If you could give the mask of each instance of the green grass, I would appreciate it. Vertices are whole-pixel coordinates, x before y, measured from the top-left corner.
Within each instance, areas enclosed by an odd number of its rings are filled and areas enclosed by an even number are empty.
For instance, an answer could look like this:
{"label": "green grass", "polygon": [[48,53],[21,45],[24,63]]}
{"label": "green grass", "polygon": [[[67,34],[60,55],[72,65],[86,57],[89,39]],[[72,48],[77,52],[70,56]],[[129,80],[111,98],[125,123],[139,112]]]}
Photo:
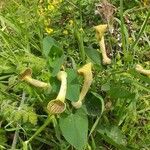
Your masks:
{"label": "green grass", "polygon": [[[139,149],[150,150],[150,144],[149,134],[150,130],[150,78],[136,72],[135,69],[135,64],[141,64],[144,68],[149,69],[150,63],[149,49],[150,45],[150,28],[149,21],[150,15],[149,6],[144,6],[142,1],[131,1],[129,7],[124,1],[115,0],[111,3],[118,9],[114,15],[114,35],[107,32],[105,37],[106,47],[112,55],[112,64],[107,66],[102,65],[101,60],[101,53],[99,53],[99,46],[95,36],[94,26],[104,23],[101,17],[94,14],[96,0],[88,0],[62,1],[52,8],[52,1],[48,1],[28,0],[23,1],[17,0],[1,0],[0,5],[0,149],[17,149],[32,150],[36,149],[69,150],[80,149],[91,150],[112,149],[110,150],[131,149]],[[55,75],[61,68],[62,64],[68,74],[68,86],[70,90],[67,94],[67,110],[62,114],[53,116],[50,124],[49,115],[46,106],[50,100],[55,99],[59,90],[60,84]],[[84,105],[81,109],[77,110],[72,107],[71,103],[74,99],[79,97],[79,90],[82,87],[83,81],[76,73],[77,69],[81,67],[88,62],[93,62],[93,82],[87,96],[86,96]],[[18,75],[27,68],[32,68],[33,74],[33,78],[46,82],[50,82],[52,86],[52,91],[37,88],[19,80]],[[49,35],[45,48],[43,46],[43,39]],[[45,28],[53,29],[53,33],[47,33]],[[118,34],[122,37],[117,42]],[[120,41],[122,45],[120,48]],[[69,119],[72,120],[70,124]]]}

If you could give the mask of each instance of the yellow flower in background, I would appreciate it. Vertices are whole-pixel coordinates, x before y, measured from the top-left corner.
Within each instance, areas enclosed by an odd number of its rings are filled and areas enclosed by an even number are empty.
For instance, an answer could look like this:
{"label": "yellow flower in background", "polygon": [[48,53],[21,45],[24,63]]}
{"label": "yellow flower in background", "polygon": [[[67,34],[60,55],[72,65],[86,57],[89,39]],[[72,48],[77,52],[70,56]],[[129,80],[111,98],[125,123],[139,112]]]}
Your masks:
{"label": "yellow flower in background", "polygon": [[65,31],[64,29],[63,34],[68,35],[68,31],[66,29]]}
{"label": "yellow flower in background", "polygon": [[69,20],[69,26],[73,26],[74,23],[73,20]]}
{"label": "yellow flower in background", "polygon": [[43,8],[42,7],[38,7],[40,8],[37,10],[38,15],[43,16],[45,15],[45,12]]}
{"label": "yellow flower in background", "polygon": [[51,4],[49,4],[48,6],[48,10],[52,11],[56,8]]}
{"label": "yellow flower in background", "polygon": [[50,4],[55,5],[55,6],[62,2],[64,0],[48,0],[47,2]]}
{"label": "yellow flower in background", "polygon": [[45,20],[47,19],[44,20],[44,25],[46,26],[50,25],[51,21],[50,19]]}
{"label": "yellow flower in background", "polygon": [[84,32],[83,28],[80,28],[79,31]]}
{"label": "yellow flower in background", "polygon": [[52,34],[54,30],[51,28],[46,27],[45,29],[48,34]]}
{"label": "yellow flower in background", "polygon": [[132,43],[133,42],[133,38],[131,37],[129,37],[128,40],[129,43]]}
{"label": "yellow flower in background", "polygon": [[53,0],[52,3],[53,5],[57,5],[63,1],[61,0]]}
{"label": "yellow flower in background", "polygon": [[150,3],[150,1],[148,0],[142,0],[142,1],[144,5],[144,6],[148,6]]}

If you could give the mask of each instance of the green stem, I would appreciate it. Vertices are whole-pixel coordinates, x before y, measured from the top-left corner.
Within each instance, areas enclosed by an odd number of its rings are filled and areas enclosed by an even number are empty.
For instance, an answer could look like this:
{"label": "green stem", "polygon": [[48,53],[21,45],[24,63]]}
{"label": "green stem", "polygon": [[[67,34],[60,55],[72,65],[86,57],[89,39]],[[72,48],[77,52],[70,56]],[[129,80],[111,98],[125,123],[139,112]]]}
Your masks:
{"label": "green stem", "polygon": [[[16,146],[19,134],[19,130],[18,128],[15,132],[12,145],[11,148],[11,150],[15,150],[16,148]],[[18,126],[17,125],[17,127],[18,127]]]}
{"label": "green stem", "polygon": [[149,11],[145,20],[143,24],[137,37],[133,44],[132,44],[130,49],[133,50],[133,57],[135,53],[135,49],[134,49],[138,42],[142,34],[143,33],[146,26],[148,22],[150,15],[150,11]]}
{"label": "green stem", "polygon": [[[16,145],[18,140],[19,134],[19,125],[15,126],[17,127],[17,130],[15,132],[12,144],[11,149],[11,150],[15,150],[16,149]],[[25,92],[23,92],[21,102],[19,107],[18,109],[19,111],[24,103],[25,99]]]}
{"label": "green stem", "polygon": [[99,116],[94,123],[90,131],[89,136],[90,137],[93,132],[96,128],[98,124],[101,117],[102,116]]}
{"label": "green stem", "polygon": [[77,28],[77,26],[75,23],[74,34],[74,35],[77,41],[79,49],[79,52],[82,59],[82,62],[85,63],[85,53],[83,41],[83,37],[82,33],[79,32]]}
{"label": "green stem", "polygon": [[53,115],[51,116],[50,114],[44,123],[33,135],[30,139],[24,142],[23,143],[23,150],[28,150],[28,146],[29,142],[31,142],[36,136],[40,134],[51,121],[54,116]]}
{"label": "green stem", "polygon": [[126,51],[126,45],[125,32],[125,28],[123,14],[123,0],[120,0],[120,13],[121,27],[121,33],[122,41],[122,45],[124,56],[124,61],[126,61],[126,54],[127,56]]}
{"label": "green stem", "polygon": [[40,134],[51,121],[54,116],[49,115],[45,122],[44,123],[33,135],[28,141],[28,143],[32,141],[38,134]]}

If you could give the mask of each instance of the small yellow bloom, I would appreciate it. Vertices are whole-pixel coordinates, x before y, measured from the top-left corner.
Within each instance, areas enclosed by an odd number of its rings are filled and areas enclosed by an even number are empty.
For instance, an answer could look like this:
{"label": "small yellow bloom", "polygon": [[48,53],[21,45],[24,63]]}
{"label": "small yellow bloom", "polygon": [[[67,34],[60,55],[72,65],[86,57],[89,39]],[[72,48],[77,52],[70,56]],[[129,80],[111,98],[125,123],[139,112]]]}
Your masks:
{"label": "small yellow bloom", "polygon": [[73,22],[74,24],[73,20],[69,20],[69,25],[72,26],[73,26]]}
{"label": "small yellow bloom", "polygon": [[45,29],[48,34],[49,34],[53,33],[53,29],[51,28],[46,27]]}
{"label": "small yellow bloom", "polygon": [[66,29],[65,31],[64,29],[63,34],[68,35],[68,31]]}
{"label": "small yellow bloom", "polygon": [[57,5],[63,1],[61,0],[53,0],[52,3],[53,5]]}
{"label": "small yellow bloom", "polygon": [[144,6],[148,6],[149,2],[149,0],[142,0],[142,1],[144,5]]}
{"label": "small yellow bloom", "polygon": [[44,19],[44,25],[46,26],[50,25],[51,20],[50,19],[46,19],[45,21]]}
{"label": "small yellow bloom", "polygon": [[51,4],[49,4],[48,6],[48,10],[52,11],[56,8]]}
{"label": "small yellow bloom", "polygon": [[84,31],[83,28],[80,28],[79,31],[83,32]]}
{"label": "small yellow bloom", "polygon": [[131,37],[129,37],[128,40],[129,43],[132,43],[133,42],[133,38]]}

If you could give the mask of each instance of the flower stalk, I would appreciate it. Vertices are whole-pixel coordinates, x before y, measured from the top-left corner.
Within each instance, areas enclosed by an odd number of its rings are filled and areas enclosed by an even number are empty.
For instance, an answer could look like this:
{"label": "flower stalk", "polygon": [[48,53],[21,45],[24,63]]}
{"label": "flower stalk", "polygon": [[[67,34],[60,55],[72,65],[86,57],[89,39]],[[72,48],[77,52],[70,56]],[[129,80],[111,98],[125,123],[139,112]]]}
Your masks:
{"label": "flower stalk", "polygon": [[47,106],[47,109],[50,114],[58,114],[63,112],[66,108],[65,100],[67,88],[67,73],[64,71],[60,71],[57,75],[58,80],[62,81],[61,82],[61,85],[60,90],[57,97],[56,98],[56,99],[50,101]]}
{"label": "flower stalk", "polygon": [[104,37],[104,33],[105,33],[107,28],[107,24],[103,24],[105,25],[99,25],[94,27],[96,30],[96,36],[99,43],[100,48],[102,53],[102,55],[103,61],[102,59],[103,65],[106,65],[111,64],[111,60],[107,55],[105,44]]}
{"label": "flower stalk", "polygon": [[72,105],[77,109],[81,107],[84,99],[92,83],[93,78],[92,71],[92,63],[89,63],[83,66],[83,67],[78,70],[79,75],[82,75],[84,78],[84,82],[82,87],[81,92],[79,96],[79,100],[76,102],[72,102]]}

